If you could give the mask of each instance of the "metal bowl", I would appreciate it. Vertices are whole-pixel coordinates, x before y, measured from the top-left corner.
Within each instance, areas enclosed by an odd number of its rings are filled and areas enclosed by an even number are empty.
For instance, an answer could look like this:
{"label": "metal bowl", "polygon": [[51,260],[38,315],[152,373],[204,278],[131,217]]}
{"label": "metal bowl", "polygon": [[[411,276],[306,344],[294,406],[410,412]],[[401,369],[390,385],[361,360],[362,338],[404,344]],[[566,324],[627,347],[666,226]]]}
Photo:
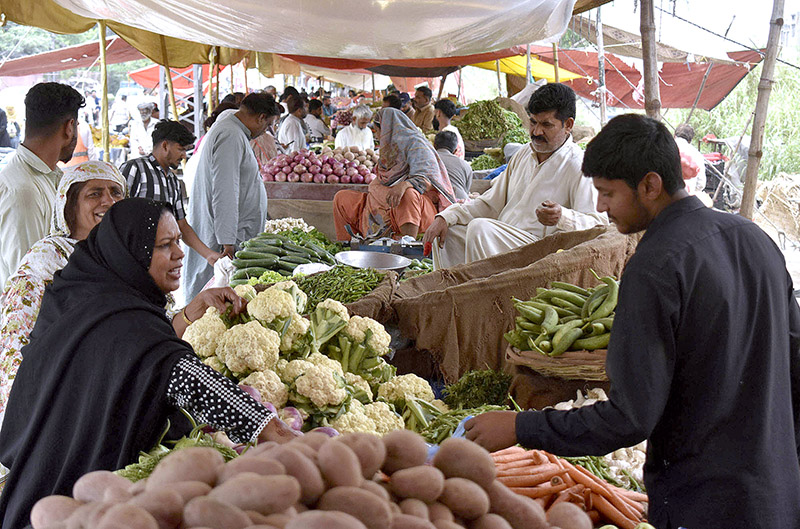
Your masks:
{"label": "metal bowl", "polygon": [[336,254],[335,257],[338,262],[356,268],[372,268],[380,270],[391,270],[399,273],[411,264],[411,260],[403,256],[389,253],[364,251],[344,251]]}

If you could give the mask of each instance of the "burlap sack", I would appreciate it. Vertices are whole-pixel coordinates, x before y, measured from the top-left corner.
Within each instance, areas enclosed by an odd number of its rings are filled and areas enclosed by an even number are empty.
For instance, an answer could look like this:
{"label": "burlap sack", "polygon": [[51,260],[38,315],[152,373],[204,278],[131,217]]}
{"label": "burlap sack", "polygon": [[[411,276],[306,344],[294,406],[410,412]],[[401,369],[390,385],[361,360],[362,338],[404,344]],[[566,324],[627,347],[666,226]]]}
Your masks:
{"label": "burlap sack", "polygon": [[446,382],[452,383],[467,371],[475,369],[503,369],[505,365],[504,352],[507,346],[502,334],[513,327],[516,314],[511,297],[527,299],[533,296],[537,287],[546,287],[553,279],[587,287],[598,283],[589,270],[593,269],[600,275],[611,275],[619,277],[625,264],[635,249],[639,236],[623,236],[612,227],[606,233],[603,228],[557,235],[507,253],[470,265],[456,267],[401,284],[391,304],[403,335],[416,341],[416,348],[429,352]]}

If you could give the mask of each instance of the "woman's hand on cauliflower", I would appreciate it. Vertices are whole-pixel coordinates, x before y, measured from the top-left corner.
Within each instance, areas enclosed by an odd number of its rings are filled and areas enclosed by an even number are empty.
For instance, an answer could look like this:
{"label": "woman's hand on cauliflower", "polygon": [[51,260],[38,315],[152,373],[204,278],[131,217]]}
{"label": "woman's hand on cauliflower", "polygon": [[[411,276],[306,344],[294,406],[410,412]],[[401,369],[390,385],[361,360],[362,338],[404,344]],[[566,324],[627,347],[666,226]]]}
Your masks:
{"label": "woman's hand on cauliflower", "polygon": [[276,373],[270,370],[264,371],[254,371],[240,382],[240,384],[250,386],[257,390],[260,394],[263,402],[269,402],[279,409],[285,406],[288,399],[288,389]]}
{"label": "woman's hand on cauliflower", "polygon": [[246,375],[253,371],[264,371],[272,369],[278,361],[280,342],[280,335],[273,330],[264,328],[258,321],[252,321],[245,324],[236,325],[229,329],[219,338],[216,354],[235,375]]}
{"label": "woman's hand on cauliflower", "polygon": [[193,322],[202,317],[209,307],[214,307],[221,313],[225,313],[228,309],[228,303],[230,303],[230,309],[233,315],[237,315],[244,312],[247,303],[231,287],[222,287],[218,288],[211,288],[201,291],[183,310],[187,318]]}
{"label": "woman's hand on cauliflower", "polygon": [[197,355],[202,358],[206,358],[214,356],[217,350],[218,342],[221,336],[228,330],[221,318],[218,310],[213,307],[209,307],[203,315],[186,328],[182,338],[191,345]]}

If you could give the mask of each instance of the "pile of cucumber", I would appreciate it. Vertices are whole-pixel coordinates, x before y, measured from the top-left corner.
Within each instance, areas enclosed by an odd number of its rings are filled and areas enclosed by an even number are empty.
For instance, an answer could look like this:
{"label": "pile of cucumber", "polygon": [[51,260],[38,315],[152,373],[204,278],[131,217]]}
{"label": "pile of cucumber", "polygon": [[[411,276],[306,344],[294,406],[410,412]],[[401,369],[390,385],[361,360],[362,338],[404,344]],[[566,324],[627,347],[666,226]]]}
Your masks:
{"label": "pile of cucumber", "polygon": [[601,278],[594,274],[601,283],[593,288],[586,289],[567,283],[553,281],[550,289],[538,288],[536,296],[528,301],[513,299],[518,315],[515,320],[515,329],[504,334],[505,339],[513,346],[521,350],[535,351],[547,356],[558,356],[569,350],[590,350],[602,349],[608,346],[618,295],[619,283],[613,278],[608,276]]}
{"label": "pile of cucumber", "polygon": [[231,285],[246,284],[249,278],[257,278],[269,270],[275,271],[287,277],[292,275],[295,268],[301,264],[320,263],[336,265],[334,256],[320,246],[312,242],[297,243],[283,235],[263,232],[242,244],[242,249],[236,252],[235,258],[232,262],[236,269],[233,275]]}

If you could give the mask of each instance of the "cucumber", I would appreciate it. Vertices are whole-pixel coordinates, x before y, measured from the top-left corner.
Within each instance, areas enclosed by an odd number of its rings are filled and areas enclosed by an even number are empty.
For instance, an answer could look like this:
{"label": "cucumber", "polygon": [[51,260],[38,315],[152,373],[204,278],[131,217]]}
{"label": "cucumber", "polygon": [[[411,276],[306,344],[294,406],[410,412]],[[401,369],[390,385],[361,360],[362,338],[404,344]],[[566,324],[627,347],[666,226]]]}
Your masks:
{"label": "cucumber", "polygon": [[237,269],[241,269],[254,267],[269,268],[275,267],[278,263],[278,256],[271,256],[271,258],[247,259],[235,259],[231,262]]}
{"label": "cucumber", "polygon": [[288,251],[282,247],[264,244],[258,243],[256,244],[252,244],[247,247],[247,250],[255,252],[266,253],[280,256],[287,255]]}
{"label": "cucumber", "polygon": [[269,238],[254,238],[249,240],[242,243],[243,247],[268,245],[273,246],[277,246],[279,247],[283,245],[283,241],[279,239]]}
{"label": "cucumber", "polygon": [[290,277],[293,275],[292,271],[285,270],[281,268],[277,269],[278,273],[284,276]]}
{"label": "cucumber", "polygon": [[241,250],[236,252],[235,257],[239,259],[266,259],[274,257],[279,257],[279,255],[269,252],[263,252],[256,249],[250,249],[246,250]]}
{"label": "cucumber", "polygon": [[248,279],[235,279],[230,282],[230,286],[233,287],[241,285],[245,285],[248,284]]}
{"label": "cucumber", "polygon": [[267,268],[261,267],[249,267],[239,269],[234,273],[232,279],[236,280],[239,279],[245,279],[253,277],[257,278],[267,271]]}
{"label": "cucumber", "polygon": [[287,250],[296,253],[301,254],[305,254],[310,256],[314,252],[302,246],[300,246],[290,242],[284,242],[283,247]]}
{"label": "cucumber", "polygon": [[289,262],[291,261],[285,261],[282,259],[278,261],[277,266],[281,269],[291,272],[293,272],[296,267],[299,266],[299,263]]}
{"label": "cucumber", "polygon": [[288,256],[281,257],[279,261],[299,264],[308,264],[312,262],[310,259],[297,255],[286,255]]}

